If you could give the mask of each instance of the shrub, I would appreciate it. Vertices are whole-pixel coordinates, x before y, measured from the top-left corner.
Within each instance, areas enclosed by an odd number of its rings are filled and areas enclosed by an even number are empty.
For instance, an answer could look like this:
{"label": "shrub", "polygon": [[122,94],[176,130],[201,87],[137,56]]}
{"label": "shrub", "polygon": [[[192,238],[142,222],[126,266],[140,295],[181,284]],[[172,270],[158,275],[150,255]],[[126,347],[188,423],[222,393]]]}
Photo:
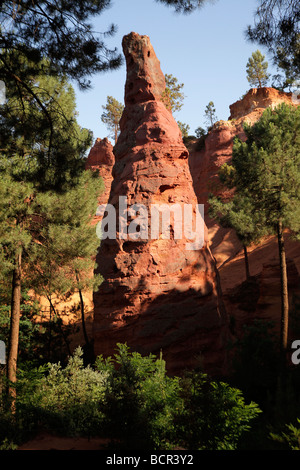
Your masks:
{"label": "shrub", "polygon": [[154,449],[168,448],[173,436],[173,411],[178,403],[179,397],[178,378],[171,378],[166,375],[165,361],[151,354],[145,357],[136,352],[130,353],[127,344],[118,344],[115,356],[104,361],[102,357],[98,357],[96,363],[99,370],[105,371],[109,369],[110,373],[104,399],[103,410],[105,414],[106,429],[109,437],[119,442],[120,447],[142,449]]}
{"label": "shrub", "polygon": [[246,405],[241,391],[222,382],[215,382],[209,379],[206,374],[195,372],[191,372],[184,377],[181,381],[183,405],[181,410],[174,419],[178,441],[181,446],[190,450],[236,450],[240,437],[246,431],[250,429],[249,423],[259,414],[260,410],[256,404],[252,402],[248,405]]}
{"label": "shrub", "polygon": [[107,373],[101,373],[92,369],[90,366],[84,367],[83,357],[82,359],[83,352],[80,346],[69,359],[65,369],[59,363],[55,364],[49,364],[47,373],[40,378],[33,391],[26,393],[26,386],[28,389],[28,375],[24,378],[23,391],[19,396],[18,405],[21,412],[25,413],[27,417],[31,414],[36,421],[41,425],[54,431],[68,435],[88,435],[100,432],[103,416],[99,410],[99,403],[103,400],[107,377]]}

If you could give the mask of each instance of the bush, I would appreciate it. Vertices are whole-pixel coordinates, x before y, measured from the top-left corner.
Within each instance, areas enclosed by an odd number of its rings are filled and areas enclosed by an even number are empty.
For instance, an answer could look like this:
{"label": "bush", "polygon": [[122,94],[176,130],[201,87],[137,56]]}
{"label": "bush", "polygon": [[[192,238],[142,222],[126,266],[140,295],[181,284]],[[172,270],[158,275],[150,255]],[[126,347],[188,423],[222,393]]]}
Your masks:
{"label": "bush", "polygon": [[215,382],[209,379],[206,374],[196,372],[192,372],[180,381],[182,389],[181,394],[183,401],[182,409],[177,414],[174,419],[176,427],[176,434],[180,445],[190,450],[234,450],[237,448],[241,435],[246,431],[250,429],[249,423],[261,412],[256,404],[252,402],[248,405],[246,405],[241,391],[222,382]]}
{"label": "bush", "polygon": [[94,433],[100,433],[103,416],[99,410],[99,403],[103,400],[107,377],[107,373],[102,373],[93,370],[90,366],[84,367],[83,357],[82,359],[83,352],[80,347],[75,350],[74,355],[70,357],[66,367],[62,368],[60,364],[48,364],[47,373],[35,383],[34,390],[30,391],[28,388],[32,382],[26,373],[22,384],[22,379],[19,383],[23,390],[19,393],[18,406],[21,414],[26,415],[27,421],[32,415],[32,422],[38,422],[39,426],[45,427],[53,431],[68,435],[90,435]]}
{"label": "bush", "polygon": [[84,365],[82,349],[78,348],[68,361],[66,366],[62,367],[60,363],[19,371],[17,386],[16,412],[12,416],[2,404],[0,408],[0,447],[9,448],[27,439],[37,431],[43,429],[65,436],[102,436],[110,439],[115,448],[146,450],[165,450],[177,447],[192,450],[210,450],[237,449],[241,435],[250,428],[250,422],[261,412],[254,402],[246,405],[241,391],[222,382],[214,382],[203,373],[191,372],[180,378],[167,376],[165,361],[151,354],[145,357],[136,352],[130,352],[127,344],[118,344],[116,354],[106,359],[101,356],[97,358],[94,368]]}
{"label": "bush", "polygon": [[173,411],[179,402],[179,387],[177,378],[171,378],[166,375],[165,362],[162,358],[158,359],[153,355],[143,357],[137,352],[130,353],[127,344],[118,344],[115,356],[104,361],[102,357],[98,357],[96,363],[99,370],[104,371],[110,371],[102,410],[105,414],[106,430],[110,438],[118,442],[120,447],[128,449],[149,449],[153,450],[164,448],[168,448],[173,436]]}

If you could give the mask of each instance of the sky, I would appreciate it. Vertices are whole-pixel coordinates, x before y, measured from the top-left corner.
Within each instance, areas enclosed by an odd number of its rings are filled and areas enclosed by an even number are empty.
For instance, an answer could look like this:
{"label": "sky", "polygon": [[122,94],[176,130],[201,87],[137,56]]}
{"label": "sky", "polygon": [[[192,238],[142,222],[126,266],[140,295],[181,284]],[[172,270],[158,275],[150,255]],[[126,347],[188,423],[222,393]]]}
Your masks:
{"label": "sky", "polygon": [[[117,33],[111,38],[105,38],[106,45],[110,48],[116,48],[122,53],[122,37],[133,31],[139,34],[148,36],[159,60],[163,73],[175,76],[179,82],[184,84],[183,91],[185,96],[182,109],[174,114],[175,119],[191,126],[189,134],[194,136],[196,127],[206,127],[204,115],[205,108],[210,101],[214,102],[218,120],[227,120],[230,114],[229,106],[241,98],[250,88],[246,75],[246,65],[251,53],[258,49],[265,55],[269,65],[269,72],[276,73],[272,68],[272,62],[267,52],[259,45],[248,42],[245,37],[245,31],[248,25],[253,25],[255,8],[258,4],[257,0],[213,0],[200,9],[188,15],[178,14],[171,8],[152,0],[112,0],[112,6],[92,21],[97,32],[106,31],[112,22],[117,25]],[[112,96],[124,104],[124,91],[126,76],[125,62],[118,70],[98,74],[91,77],[92,89],[82,92],[75,86],[78,120],[80,125],[91,130],[95,139],[107,137],[114,143],[105,124],[100,119],[108,96]]]}

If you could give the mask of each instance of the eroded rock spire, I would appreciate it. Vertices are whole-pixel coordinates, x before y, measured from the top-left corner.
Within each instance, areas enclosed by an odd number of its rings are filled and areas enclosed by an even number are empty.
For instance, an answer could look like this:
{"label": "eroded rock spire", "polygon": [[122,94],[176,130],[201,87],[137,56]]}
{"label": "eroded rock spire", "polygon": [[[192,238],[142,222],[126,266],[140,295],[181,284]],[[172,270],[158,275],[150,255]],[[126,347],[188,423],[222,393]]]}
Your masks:
{"label": "eroded rock spire", "polygon": [[[113,181],[108,202],[115,212],[116,226],[115,236],[102,240],[97,258],[98,270],[105,280],[94,296],[94,337],[96,354],[113,355],[118,342],[126,342],[131,349],[145,354],[162,352],[169,371],[177,373],[196,364],[197,358],[201,355],[205,369],[213,373],[223,373],[227,333],[227,316],[223,306],[215,263],[208,246],[204,224],[204,242],[196,249],[187,249],[190,240],[186,233],[184,223],[180,234],[174,217],[169,219],[169,235],[152,237],[153,217],[149,216],[144,224],[136,225],[135,238],[125,233],[141,219],[141,211],[150,216],[153,207],[182,208],[190,206],[192,215],[196,217],[198,208],[188,164],[188,152],[183,143],[181,133],[171,113],[164,105],[161,98],[165,85],[163,74],[148,37],[132,33],[123,38],[123,49],[127,66],[127,76],[125,88],[125,109],[120,123],[121,133],[114,150],[116,160],[113,170]],[[120,203],[120,197],[126,200],[126,209]],[[164,225],[160,218],[159,229]]]}

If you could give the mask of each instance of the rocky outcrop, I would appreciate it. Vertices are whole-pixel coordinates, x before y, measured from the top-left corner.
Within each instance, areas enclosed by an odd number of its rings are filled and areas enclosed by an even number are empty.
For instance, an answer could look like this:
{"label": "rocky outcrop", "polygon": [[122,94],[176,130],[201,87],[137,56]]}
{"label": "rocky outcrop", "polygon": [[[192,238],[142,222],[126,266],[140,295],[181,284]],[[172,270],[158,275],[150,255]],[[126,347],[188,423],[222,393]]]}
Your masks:
{"label": "rocky outcrop", "polygon": [[[110,192],[112,180],[113,180],[112,171],[115,160],[113,151],[113,147],[110,141],[106,138],[103,139],[97,138],[88,155],[85,165],[86,170],[90,169],[99,172],[99,177],[101,177],[103,181],[104,186],[103,191],[99,194],[98,201],[99,206],[107,204]],[[94,218],[93,223],[98,223],[102,220],[102,216],[97,212]]]}
{"label": "rocky outcrop", "polygon": [[237,120],[241,119],[242,123],[246,120],[252,123],[259,119],[259,118],[266,108],[270,107],[274,108],[280,104],[285,103],[290,105],[294,105],[291,92],[287,93],[270,87],[263,87],[259,88],[251,88],[241,99],[229,106],[230,110],[230,115],[229,120]]}
{"label": "rocky outcrop", "polygon": [[[125,109],[120,123],[121,133],[114,149],[115,161],[109,204],[115,212],[117,224],[116,236],[102,240],[97,257],[98,270],[105,279],[99,290],[94,295],[94,342],[96,354],[111,355],[115,352],[116,342],[126,342],[133,349],[143,354],[162,352],[169,372],[179,373],[201,361],[205,370],[214,374],[223,373],[226,365],[226,349],[228,332],[227,317],[221,297],[219,281],[214,259],[208,246],[207,231],[202,219],[204,238],[199,247],[188,245],[194,238],[183,230],[182,236],[178,235],[177,219],[169,219],[170,230],[165,236],[160,232],[151,238],[154,221],[151,210],[155,204],[160,208],[177,205],[183,211],[188,203],[192,209],[194,223],[197,213],[197,202],[188,163],[188,152],[183,143],[181,133],[171,113],[166,108],[160,98],[165,88],[164,76],[148,37],[132,33],[123,38],[123,49],[127,66],[127,76],[125,88]],[[135,227],[135,235],[125,236],[124,227]],[[126,198],[126,209],[121,208],[120,197]],[[146,220],[139,217],[143,210],[149,216]],[[103,230],[108,220],[103,219]]]}
{"label": "rocky outcrop", "polygon": [[[286,103],[297,106],[292,102],[292,93],[284,93],[272,88],[260,88],[250,90],[243,98],[230,106],[230,116],[228,121],[220,121],[216,123],[205,138],[195,142],[189,150],[189,163],[195,190],[199,203],[205,204],[205,220],[208,230],[208,238],[211,251],[216,260],[219,272],[224,302],[228,313],[234,320],[236,326],[234,333],[238,336],[242,333],[244,325],[256,318],[272,321],[278,330],[280,324],[281,306],[278,249],[276,237],[269,237],[263,240],[258,244],[249,248],[249,260],[251,281],[246,283],[244,256],[242,247],[235,234],[232,230],[222,228],[208,216],[208,197],[209,193],[224,195],[224,189],[219,183],[218,172],[223,163],[231,162],[233,141],[234,137],[246,138],[242,127],[244,122],[253,123],[257,121],[268,106],[273,108],[281,103]],[[291,312],[299,301],[300,293],[300,255],[299,242],[291,239],[287,232],[285,238],[289,281],[290,307]]]}
{"label": "rocky outcrop", "polygon": [[205,208],[205,221],[208,228],[208,236],[210,243],[211,250],[217,261],[217,265],[220,266],[240,252],[241,246],[232,230],[224,229],[209,218],[208,211],[208,197],[210,193],[215,195],[222,194],[226,196],[226,189],[220,184],[218,173],[222,165],[231,161],[232,156],[233,140],[236,136],[243,140],[245,139],[243,125],[245,122],[252,124],[258,120],[267,107],[275,107],[281,103],[287,103],[293,105],[292,94],[279,91],[273,88],[266,87],[250,89],[243,98],[229,106],[230,110],[230,115],[228,121],[218,121],[208,133],[206,137],[201,139],[193,144],[189,150],[189,163],[195,191],[199,203],[204,204]]}

